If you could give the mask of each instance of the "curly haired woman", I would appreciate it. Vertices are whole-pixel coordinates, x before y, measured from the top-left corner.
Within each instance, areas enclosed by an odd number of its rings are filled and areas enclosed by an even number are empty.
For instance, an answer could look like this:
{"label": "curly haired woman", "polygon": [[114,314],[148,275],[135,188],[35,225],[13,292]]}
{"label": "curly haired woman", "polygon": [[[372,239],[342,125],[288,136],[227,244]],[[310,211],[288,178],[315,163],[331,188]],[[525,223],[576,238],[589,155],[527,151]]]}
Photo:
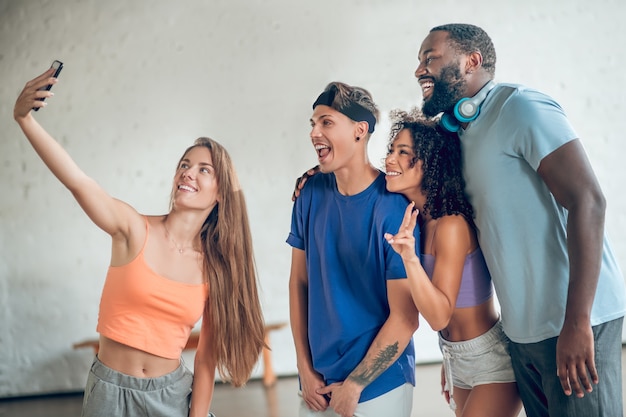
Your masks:
{"label": "curly haired woman", "polygon": [[[387,190],[405,195],[411,202],[406,210],[403,222],[396,235],[385,233],[385,238],[402,257],[406,270],[414,303],[430,326],[439,333],[440,346],[444,359],[442,370],[442,388],[451,407],[458,417],[479,416],[517,416],[521,407],[508,349],[508,340],[504,333],[494,304],[491,278],[477,240],[473,219],[473,210],[465,195],[462,173],[460,144],[457,137],[443,132],[434,121],[425,119],[416,110],[412,113],[393,111],[391,117],[393,122],[387,156],[385,160]],[[421,229],[421,261],[415,251],[414,230],[418,222]]]}

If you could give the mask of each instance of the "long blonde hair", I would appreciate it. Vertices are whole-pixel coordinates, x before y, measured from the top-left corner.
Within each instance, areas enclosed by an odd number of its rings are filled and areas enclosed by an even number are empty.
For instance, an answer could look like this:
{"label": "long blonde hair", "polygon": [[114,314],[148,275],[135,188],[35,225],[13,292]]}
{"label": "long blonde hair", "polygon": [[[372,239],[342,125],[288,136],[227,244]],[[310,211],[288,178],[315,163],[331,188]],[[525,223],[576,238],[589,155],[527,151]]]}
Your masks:
{"label": "long blonde hair", "polygon": [[218,186],[218,202],[206,219],[200,232],[204,256],[204,273],[209,285],[209,294],[205,307],[204,321],[208,320],[210,332],[207,342],[221,378],[230,382],[235,386],[241,386],[248,380],[264,345],[264,323],[258,294],[256,269],[246,204],[231,158],[225,148],[216,141],[206,137],[196,139],[193,145],[186,150],[181,160],[191,149],[201,146],[205,147],[210,151]]}

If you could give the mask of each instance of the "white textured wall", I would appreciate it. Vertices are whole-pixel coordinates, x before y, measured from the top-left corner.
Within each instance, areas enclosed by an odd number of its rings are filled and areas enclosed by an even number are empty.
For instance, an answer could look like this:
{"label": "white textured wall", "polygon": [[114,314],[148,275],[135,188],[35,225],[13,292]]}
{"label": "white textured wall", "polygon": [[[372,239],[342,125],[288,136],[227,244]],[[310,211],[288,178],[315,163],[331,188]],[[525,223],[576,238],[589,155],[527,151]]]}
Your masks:
{"label": "white textured wall", "polygon": [[[267,322],[288,321],[287,285],[291,250],[284,242],[289,229],[294,178],[316,161],[307,136],[311,103],[328,81],[339,80],[369,88],[384,113],[395,107],[407,107],[420,103],[420,91],[413,76],[419,44],[433,25],[458,21],[479,24],[492,36],[498,53],[497,80],[524,83],[548,92],[561,102],[580,134],[609,200],[607,226],[622,267],[626,270],[626,211],[624,142],[626,10],[623,0],[438,1],[396,0],[296,1],[290,0],[88,1],[0,0],[0,315],[0,397],[81,390],[91,358],[90,351],[73,351],[71,343],[95,336],[97,307],[109,256],[109,238],[89,222],[70,195],[45,169],[11,118],[14,100],[26,81],[45,70],[54,58],[66,64],[48,108],[36,117],[64,145],[82,167],[113,194],[149,214],[165,212],[174,166],[183,149],[197,137],[206,134],[225,144],[235,160],[248,199]],[[290,332],[286,329],[273,334],[275,368],[279,374],[294,374],[295,361]],[[418,360],[438,359],[434,334],[426,326],[418,331]],[[387,122],[382,122],[369,149],[376,163],[384,154]]]}

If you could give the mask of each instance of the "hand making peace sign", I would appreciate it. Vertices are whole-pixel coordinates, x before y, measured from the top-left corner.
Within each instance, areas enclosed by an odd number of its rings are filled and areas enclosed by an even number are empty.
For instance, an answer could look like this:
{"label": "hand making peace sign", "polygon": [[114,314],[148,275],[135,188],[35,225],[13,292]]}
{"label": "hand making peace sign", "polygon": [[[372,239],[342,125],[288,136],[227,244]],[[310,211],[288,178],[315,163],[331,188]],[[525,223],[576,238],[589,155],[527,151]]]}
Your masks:
{"label": "hand making peace sign", "polygon": [[414,209],[415,203],[411,202],[407,207],[401,224],[397,233],[394,235],[385,232],[384,236],[387,241],[397,253],[401,256],[404,261],[408,261],[418,257],[415,251],[415,242],[414,231],[417,220],[418,210]]}

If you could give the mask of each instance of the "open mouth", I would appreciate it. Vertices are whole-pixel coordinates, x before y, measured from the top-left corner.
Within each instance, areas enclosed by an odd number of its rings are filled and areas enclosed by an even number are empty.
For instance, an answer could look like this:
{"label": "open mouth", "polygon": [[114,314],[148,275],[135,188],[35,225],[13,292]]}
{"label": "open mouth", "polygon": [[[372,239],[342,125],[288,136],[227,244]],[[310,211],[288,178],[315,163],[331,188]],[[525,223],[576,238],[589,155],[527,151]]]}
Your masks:
{"label": "open mouth", "polygon": [[434,81],[430,79],[422,79],[418,81],[420,85],[422,90],[422,94],[424,99],[428,98],[431,95],[434,88]]}
{"label": "open mouth", "polygon": [[180,190],[190,192],[197,192],[197,189],[194,188],[188,185],[182,184],[178,186],[178,190]]}
{"label": "open mouth", "polygon": [[326,157],[330,152],[330,147],[326,145],[320,144],[315,144],[315,149],[318,155],[318,160],[320,160],[320,161]]}

